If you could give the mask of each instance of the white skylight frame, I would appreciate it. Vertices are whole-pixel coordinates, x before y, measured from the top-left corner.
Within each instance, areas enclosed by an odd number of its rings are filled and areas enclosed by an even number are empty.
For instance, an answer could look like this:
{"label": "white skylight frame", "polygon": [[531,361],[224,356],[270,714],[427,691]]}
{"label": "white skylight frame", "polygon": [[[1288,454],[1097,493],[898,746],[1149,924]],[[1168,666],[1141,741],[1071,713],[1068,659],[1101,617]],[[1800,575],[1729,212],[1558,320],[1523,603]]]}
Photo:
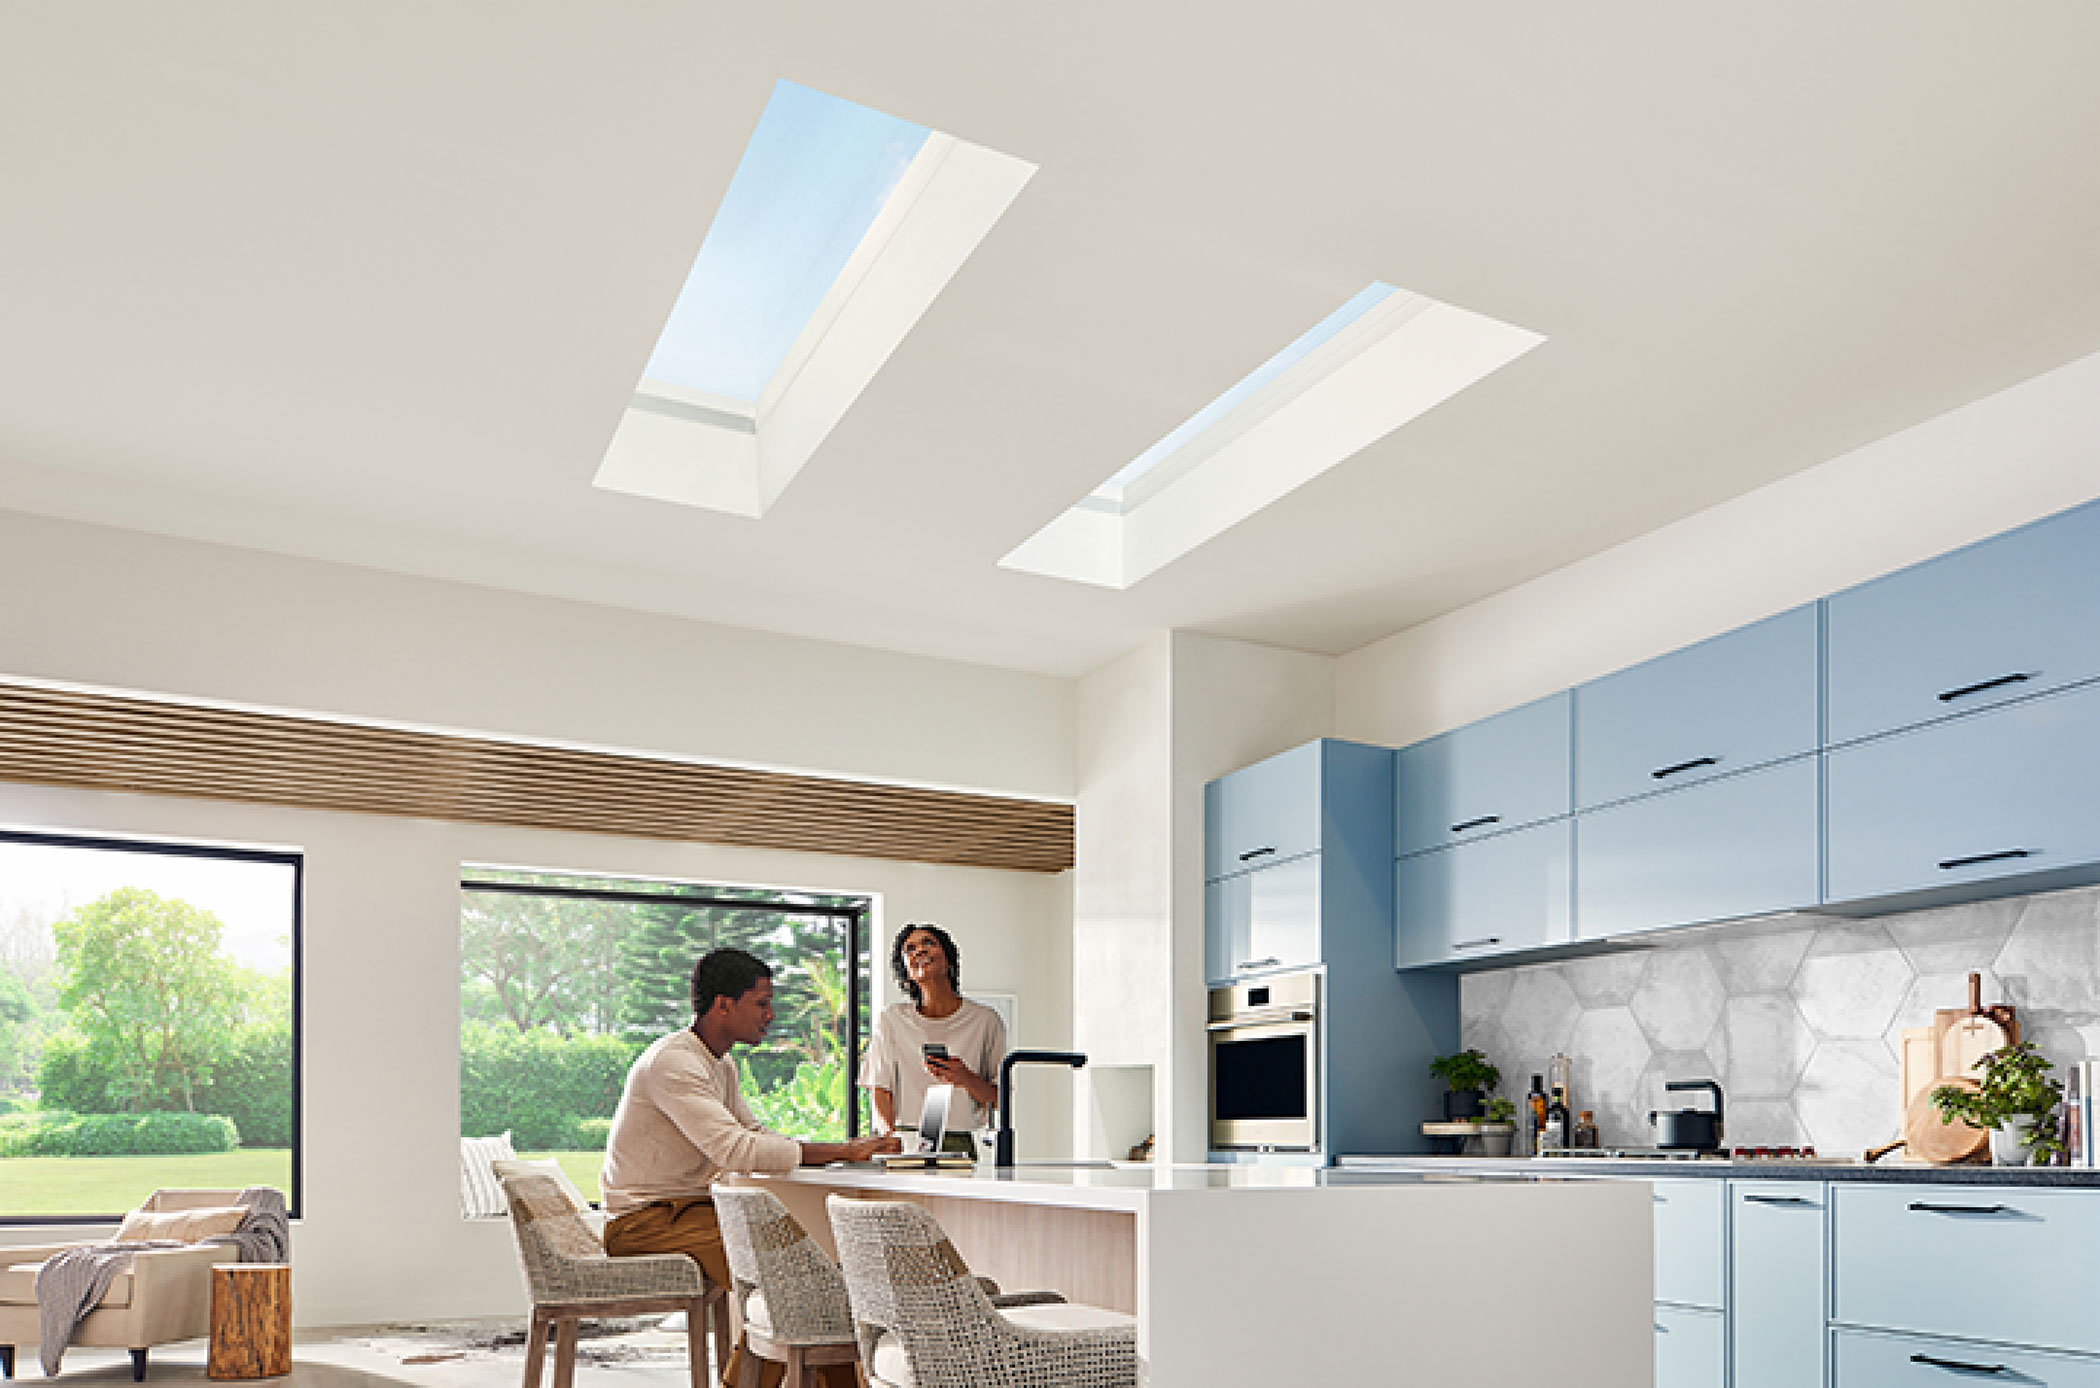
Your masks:
{"label": "white skylight frame", "polygon": [[[1000,560],[1000,567],[1117,589],[1129,588],[1544,342],[1542,335],[1402,289],[1374,284]],[[1323,331],[1327,336],[1204,423],[1204,415]]]}
{"label": "white skylight frame", "polygon": [[1032,177],[1036,165],[935,131],[926,140],[755,404],[653,380],[640,382],[593,481],[598,488],[757,518],[771,507]]}

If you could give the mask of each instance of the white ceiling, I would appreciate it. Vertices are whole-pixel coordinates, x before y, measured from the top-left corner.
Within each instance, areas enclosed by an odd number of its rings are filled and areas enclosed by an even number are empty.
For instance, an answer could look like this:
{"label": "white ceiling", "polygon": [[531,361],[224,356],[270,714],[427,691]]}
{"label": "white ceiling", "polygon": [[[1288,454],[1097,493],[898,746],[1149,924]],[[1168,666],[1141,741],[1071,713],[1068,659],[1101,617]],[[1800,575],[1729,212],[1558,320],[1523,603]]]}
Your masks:
{"label": "white ceiling", "polygon": [[[1178,4],[370,3],[19,0],[0,8],[0,506],[896,649],[1071,675],[1168,626],[1339,653],[2100,348],[2100,6],[1891,0],[1743,5],[1395,2]],[[1041,170],[776,507],[760,522],[595,491],[589,483],[772,82],[784,76],[1035,162]],[[996,559],[1374,278],[1548,334],[1542,348],[1127,592],[1106,591],[998,569]]]}

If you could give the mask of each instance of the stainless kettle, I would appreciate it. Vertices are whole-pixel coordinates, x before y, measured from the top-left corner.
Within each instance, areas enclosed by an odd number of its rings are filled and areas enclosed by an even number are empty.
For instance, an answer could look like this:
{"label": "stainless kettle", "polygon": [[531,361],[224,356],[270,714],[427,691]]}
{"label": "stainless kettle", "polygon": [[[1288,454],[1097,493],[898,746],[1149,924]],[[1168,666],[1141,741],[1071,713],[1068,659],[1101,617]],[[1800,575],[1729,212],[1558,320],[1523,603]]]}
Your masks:
{"label": "stainless kettle", "polygon": [[1673,1092],[1705,1090],[1711,1093],[1713,1104],[1711,1112],[1689,1109],[1667,1112],[1650,1112],[1648,1116],[1651,1127],[1655,1129],[1657,1146],[1664,1149],[1719,1150],[1723,1136],[1723,1093],[1720,1085],[1712,1080],[1686,1080],[1666,1082],[1665,1089]]}

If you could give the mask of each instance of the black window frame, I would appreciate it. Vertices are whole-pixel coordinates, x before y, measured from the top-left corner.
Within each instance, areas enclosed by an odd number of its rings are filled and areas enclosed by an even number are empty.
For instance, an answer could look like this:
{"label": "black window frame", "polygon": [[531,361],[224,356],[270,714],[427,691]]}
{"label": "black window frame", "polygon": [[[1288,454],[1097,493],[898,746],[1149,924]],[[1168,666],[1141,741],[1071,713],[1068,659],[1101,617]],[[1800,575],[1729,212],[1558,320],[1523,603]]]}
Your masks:
{"label": "black window frame", "polygon": [[[288,1216],[295,1221],[303,1216],[303,991],[304,857],[303,850],[270,850],[160,839],[135,839],[107,835],[44,830],[0,829],[0,843],[138,853],[161,856],[273,864],[292,868],[291,957],[291,1189],[287,1192]],[[0,1214],[0,1227],[93,1225],[121,1221],[126,1211],[99,1214]]]}
{"label": "black window frame", "polygon": [[[868,931],[874,898],[855,893],[775,888],[739,889],[773,892],[773,901],[720,896],[721,884],[665,882],[665,891],[644,891],[627,888],[478,880],[470,872],[534,872],[540,870],[499,867],[484,863],[462,868],[459,891],[547,896],[638,905],[666,903],[736,910],[826,916],[846,922],[848,1100],[846,1119],[847,1140],[860,1137],[862,1104],[856,1078],[862,1051],[861,1016],[865,1000],[862,984],[862,969],[873,970]],[[540,875],[576,878],[599,876],[575,871],[541,871]],[[797,898],[853,899],[857,905],[831,905]],[[607,880],[641,880],[636,878],[615,878],[608,874]]]}

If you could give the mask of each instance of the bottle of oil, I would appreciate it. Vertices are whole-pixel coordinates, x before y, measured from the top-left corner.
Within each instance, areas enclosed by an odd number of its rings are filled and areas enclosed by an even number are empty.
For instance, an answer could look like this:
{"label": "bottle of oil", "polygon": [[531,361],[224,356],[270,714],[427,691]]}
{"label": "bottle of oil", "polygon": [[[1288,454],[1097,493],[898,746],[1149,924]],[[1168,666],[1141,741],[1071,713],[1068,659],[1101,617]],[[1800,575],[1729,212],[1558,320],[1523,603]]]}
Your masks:
{"label": "bottle of oil", "polygon": [[1531,1088],[1527,1098],[1528,1122],[1526,1134],[1532,1153],[1537,1153],[1543,1145],[1548,1109],[1548,1102],[1542,1073],[1531,1076]]}
{"label": "bottle of oil", "polygon": [[1570,1123],[1564,1092],[1556,1087],[1549,1100],[1541,1150],[1551,1150],[1564,1149],[1569,1145]]}

